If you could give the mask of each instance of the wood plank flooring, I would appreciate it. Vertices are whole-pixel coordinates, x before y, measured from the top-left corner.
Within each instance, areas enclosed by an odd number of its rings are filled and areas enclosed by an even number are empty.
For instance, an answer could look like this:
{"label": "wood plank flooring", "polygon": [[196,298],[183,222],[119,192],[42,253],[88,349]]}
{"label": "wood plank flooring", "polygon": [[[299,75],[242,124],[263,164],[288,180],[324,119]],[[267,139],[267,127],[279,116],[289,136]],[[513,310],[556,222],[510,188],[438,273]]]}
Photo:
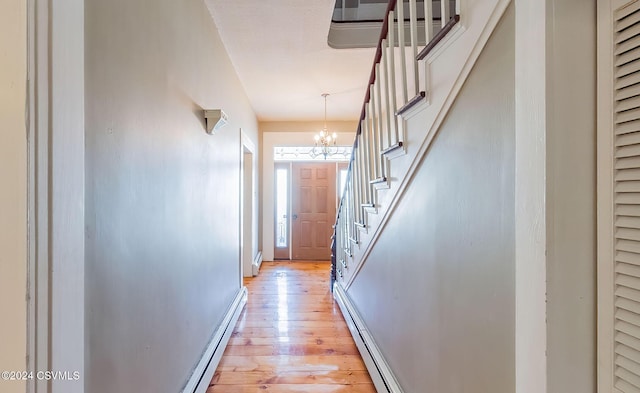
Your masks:
{"label": "wood plank flooring", "polygon": [[260,392],[285,393],[299,392],[310,393],[375,393],[376,391],[340,311],[329,290],[329,262],[290,262],[264,262],[258,277],[245,280],[249,295],[248,302],[240,317],[207,393],[237,393]]}

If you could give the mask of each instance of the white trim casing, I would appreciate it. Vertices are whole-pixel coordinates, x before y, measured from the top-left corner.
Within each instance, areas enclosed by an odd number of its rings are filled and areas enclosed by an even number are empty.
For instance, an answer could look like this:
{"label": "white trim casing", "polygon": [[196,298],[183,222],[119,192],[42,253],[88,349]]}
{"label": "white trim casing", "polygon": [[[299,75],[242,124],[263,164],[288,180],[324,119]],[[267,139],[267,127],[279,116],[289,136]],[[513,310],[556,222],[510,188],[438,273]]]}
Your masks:
{"label": "white trim casing", "polygon": [[240,129],[241,140],[240,147],[240,174],[241,174],[239,195],[241,196],[240,206],[239,239],[241,247],[239,258],[241,266],[240,285],[242,285],[243,277],[248,277],[253,276],[253,269],[252,264],[258,252],[257,247],[257,215],[256,207],[258,202],[256,188],[257,184],[256,179],[256,151],[255,146],[248,136]]}
{"label": "white trim casing", "polygon": [[352,336],[361,355],[378,393],[403,393],[402,389],[385,359],[382,353],[369,333],[363,320],[359,315],[349,297],[339,284],[336,281],[333,288],[334,297],[337,301]]}
{"label": "white trim casing", "polygon": [[225,315],[222,322],[215,331],[212,338],[206,348],[202,357],[193,371],[191,376],[182,391],[182,393],[203,393],[208,389],[210,381],[220,361],[240,314],[247,302],[248,295],[246,287],[241,287],[234,300]]}
{"label": "white trim casing", "polygon": [[598,393],[610,393],[613,389],[614,384],[613,347],[613,299],[614,295],[613,260],[614,247],[613,208],[613,72],[612,0],[598,0],[597,5],[597,155],[597,311],[597,329],[598,333],[597,356],[597,367]]}
{"label": "white trim casing", "polygon": [[27,392],[85,392],[84,356],[85,352],[84,307],[85,218],[84,205],[85,146],[84,109],[84,4],[81,0],[60,1],[45,0],[29,0],[28,5],[28,100],[29,198],[28,313],[28,371],[61,371],[78,372],[80,380],[29,380]]}
{"label": "white trim casing", "polygon": [[252,266],[252,274],[255,278],[259,273],[260,268],[263,261],[262,253],[260,250],[255,257]]}
{"label": "white trim casing", "polygon": [[515,5],[515,192],[515,264],[516,318],[515,325],[516,393],[547,393],[547,318],[546,297],[547,262],[545,250],[547,246],[546,168],[547,148],[546,125],[547,120],[546,105],[546,50],[547,30],[545,25],[547,9],[545,3],[534,0],[516,0]]}

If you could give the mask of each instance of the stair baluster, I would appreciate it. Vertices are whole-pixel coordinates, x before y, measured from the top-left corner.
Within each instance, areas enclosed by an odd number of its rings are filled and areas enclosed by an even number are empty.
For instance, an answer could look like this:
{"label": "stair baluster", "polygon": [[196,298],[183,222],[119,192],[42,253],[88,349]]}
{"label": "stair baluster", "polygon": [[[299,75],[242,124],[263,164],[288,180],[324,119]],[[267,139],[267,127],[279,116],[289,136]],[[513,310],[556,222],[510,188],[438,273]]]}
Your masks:
{"label": "stair baluster", "polygon": [[[347,266],[355,258],[353,245],[364,244],[363,236],[368,235],[369,213],[380,207],[379,189],[390,186],[390,177],[389,157],[396,157],[395,153],[405,146],[405,121],[403,117],[412,107],[424,101],[430,86],[429,64],[426,56],[459,20],[460,1],[440,0],[440,26],[434,30],[433,0],[425,0],[424,5],[424,32],[418,25],[418,0],[389,0],[373,66],[349,165],[345,188],[338,210],[337,220],[334,229],[334,279],[339,282],[348,278]],[[405,20],[407,8],[409,15],[408,25]],[[422,36],[426,42],[424,47],[420,44]]]}

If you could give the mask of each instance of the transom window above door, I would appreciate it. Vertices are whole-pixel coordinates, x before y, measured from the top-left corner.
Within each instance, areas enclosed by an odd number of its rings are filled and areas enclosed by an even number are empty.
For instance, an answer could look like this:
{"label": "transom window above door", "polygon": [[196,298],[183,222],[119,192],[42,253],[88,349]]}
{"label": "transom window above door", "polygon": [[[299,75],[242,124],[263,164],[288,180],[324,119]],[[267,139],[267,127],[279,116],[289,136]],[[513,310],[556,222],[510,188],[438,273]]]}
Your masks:
{"label": "transom window above door", "polygon": [[350,161],[352,146],[337,146],[333,147],[334,150],[329,154],[326,157],[312,146],[288,146],[274,147],[274,161]]}

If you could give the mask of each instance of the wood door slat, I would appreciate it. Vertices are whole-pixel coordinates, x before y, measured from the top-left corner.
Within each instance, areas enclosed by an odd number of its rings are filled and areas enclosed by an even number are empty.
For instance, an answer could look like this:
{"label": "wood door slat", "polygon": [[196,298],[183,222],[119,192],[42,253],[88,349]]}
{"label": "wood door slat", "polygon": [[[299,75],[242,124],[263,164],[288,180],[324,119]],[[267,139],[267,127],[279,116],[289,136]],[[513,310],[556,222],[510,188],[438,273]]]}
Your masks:
{"label": "wood door slat", "polygon": [[617,67],[621,67],[636,60],[640,57],[640,48],[636,48],[636,49],[631,50],[617,56],[615,56],[614,65]]}
{"label": "wood door slat", "polygon": [[[633,392],[640,391],[640,376],[636,375],[622,367],[616,367],[615,375],[624,381],[637,390],[630,390]],[[625,393],[629,391],[627,389]]]}
{"label": "wood door slat", "polygon": [[639,156],[640,154],[640,145],[638,144],[632,144],[634,145],[629,145],[618,147],[616,150],[616,157],[620,158],[629,157]]}
{"label": "wood door slat", "polygon": [[626,275],[621,273],[617,273],[615,278],[615,282],[617,285],[621,285],[632,289],[640,290],[640,278],[635,277]]}
{"label": "wood door slat", "polygon": [[[615,41],[616,44],[619,44],[623,42],[633,38],[640,34],[640,26],[636,23],[628,23],[632,21],[624,21],[628,22],[624,24],[629,26],[623,30],[619,30],[618,34],[616,34]],[[634,19],[639,16],[635,14],[629,17]]]}
{"label": "wood door slat", "polygon": [[638,375],[640,375],[640,364],[637,363],[633,361],[632,360],[620,355],[617,355],[616,358],[615,362],[617,365]]}
{"label": "wood door slat", "polygon": [[616,78],[613,88],[613,93],[616,101],[614,105],[613,152],[615,173],[613,198],[614,202],[614,248],[615,256],[611,262],[614,276],[613,303],[614,316],[612,322],[615,336],[611,338],[615,354],[613,360],[613,379],[614,385],[620,393],[640,393],[640,141],[639,124],[640,113],[640,1],[634,1],[614,12],[615,19],[613,35],[614,43],[614,73]]}
{"label": "wood door slat", "polygon": [[640,10],[640,2],[636,1],[636,2],[631,3],[615,11],[614,14],[615,21],[619,24],[623,22],[623,19],[627,18],[639,10]]}
{"label": "wood door slat", "polygon": [[617,78],[617,81],[615,83],[615,88],[617,89],[621,89],[629,87],[637,84],[640,83],[640,73],[632,73],[627,75]]}
{"label": "wood door slat", "polygon": [[623,169],[617,170],[615,176],[615,180],[616,182],[627,181],[640,181],[640,168],[630,168],[628,169]]}
{"label": "wood door slat", "polygon": [[[620,78],[640,72],[640,59],[636,59],[627,63],[616,68],[615,75],[616,78]],[[630,109],[628,107],[637,107],[638,99],[633,103],[628,103],[624,106],[628,106],[624,109],[620,109],[623,107],[616,106],[617,111]]]}

